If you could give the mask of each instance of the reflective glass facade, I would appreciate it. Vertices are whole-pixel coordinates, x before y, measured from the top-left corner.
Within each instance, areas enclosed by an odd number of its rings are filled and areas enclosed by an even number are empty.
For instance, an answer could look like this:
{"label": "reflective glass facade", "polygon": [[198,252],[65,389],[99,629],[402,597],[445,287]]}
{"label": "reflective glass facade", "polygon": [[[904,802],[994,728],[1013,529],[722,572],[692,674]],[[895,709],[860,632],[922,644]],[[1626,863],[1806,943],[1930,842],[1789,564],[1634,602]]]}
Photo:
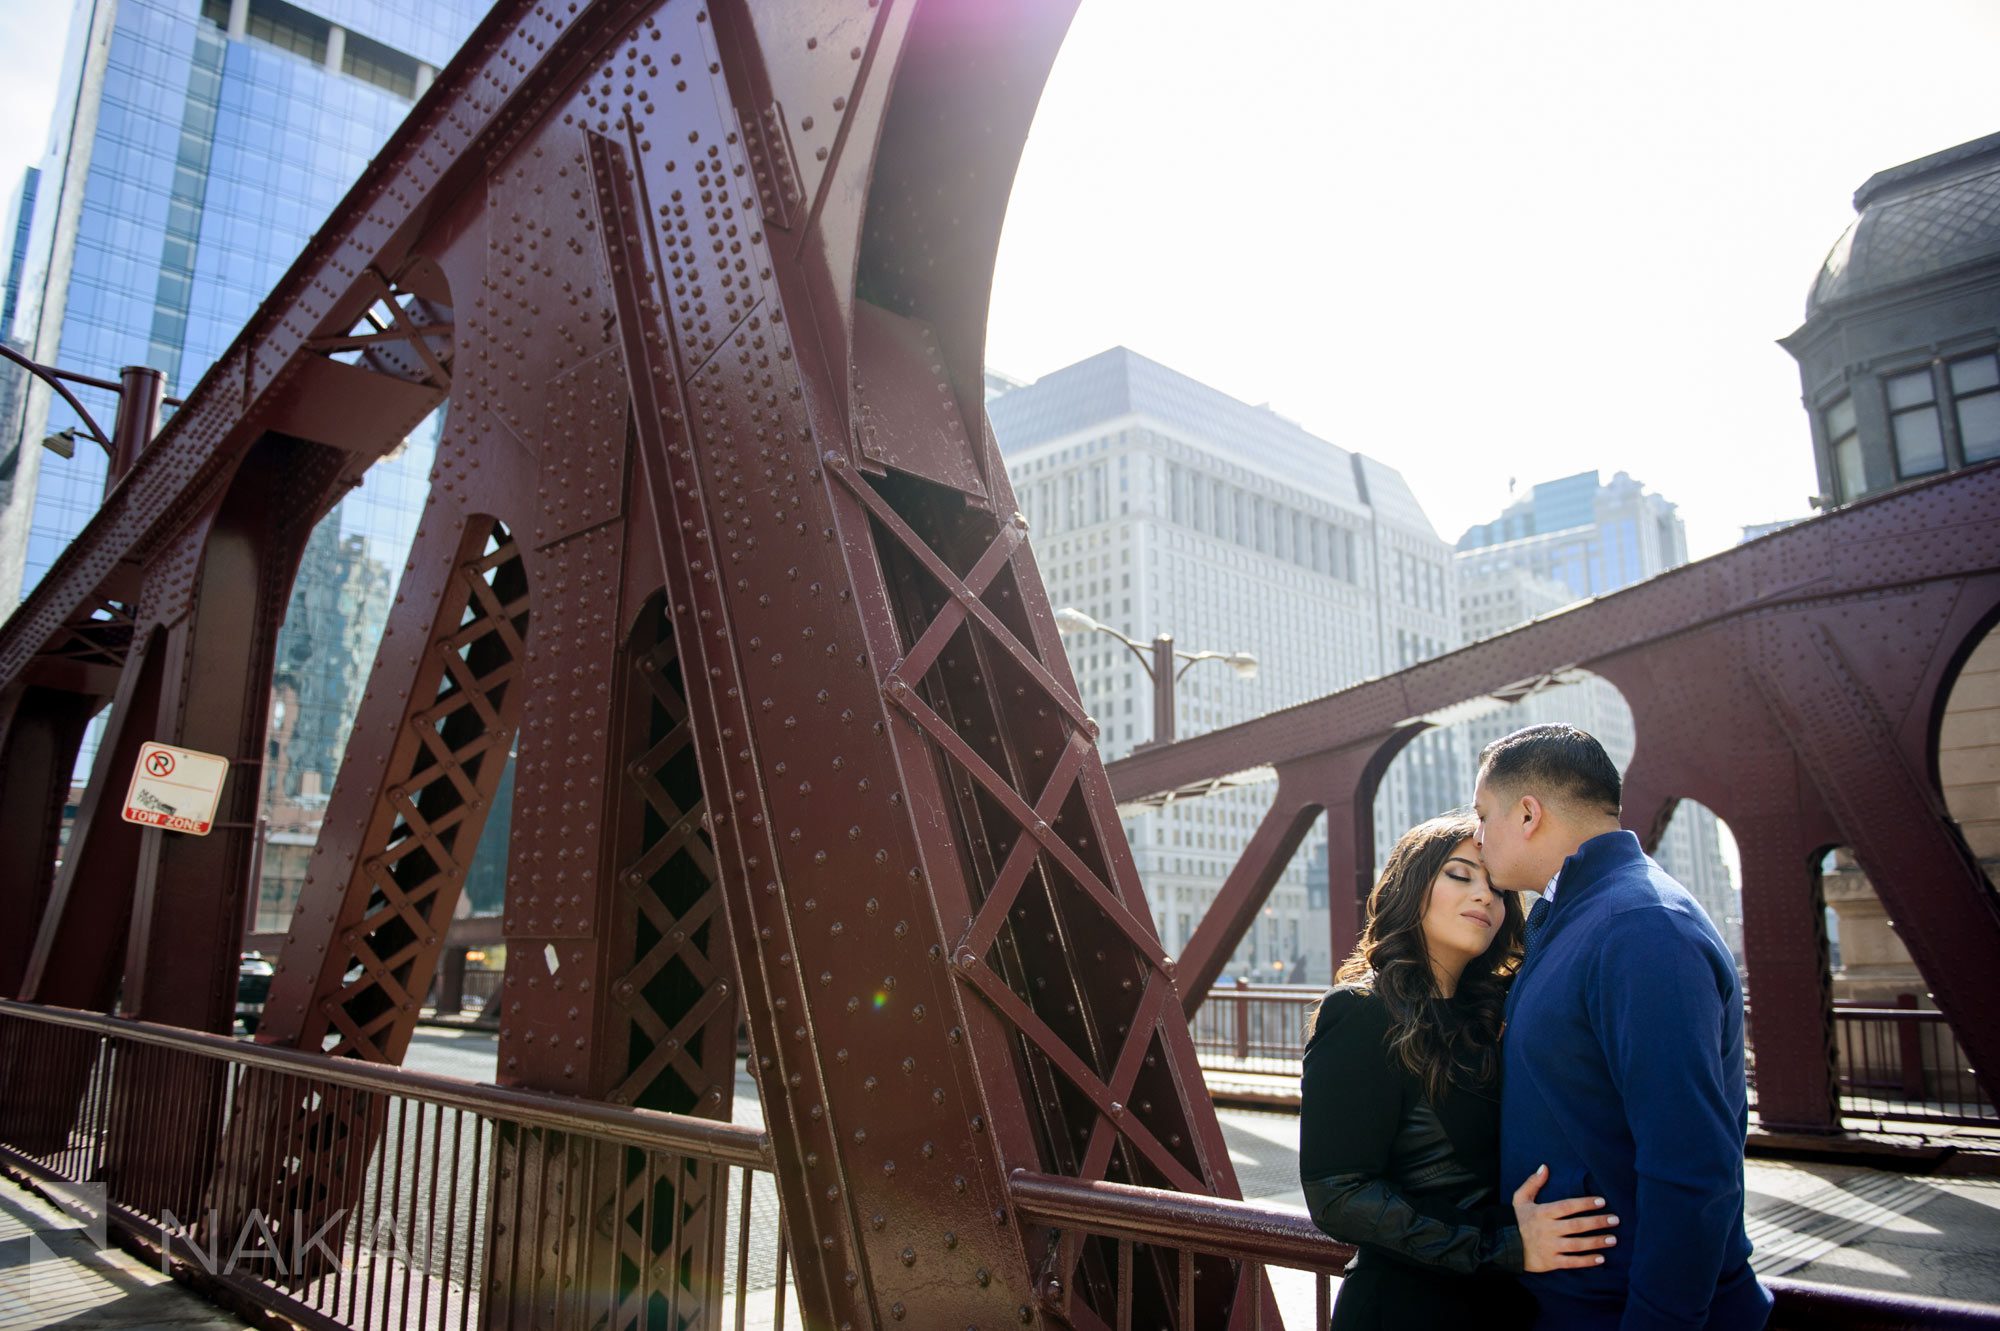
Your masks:
{"label": "reflective glass facade", "polygon": [[[36,234],[44,253],[31,261],[23,311],[41,360],[110,378],[125,364],[148,364],[166,371],[170,397],[189,393],[243,325],[488,6],[475,0],[435,0],[421,7],[343,0],[301,7],[265,0],[80,0],[71,47],[74,120],[59,128],[37,205]],[[327,517],[309,544],[279,644],[267,784],[271,826],[261,926],[279,927],[310,850],[428,485],[439,417],[422,426]],[[5,605],[32,589],[99,506],[105,471],[103,454],[84,442],[68,460],[40,450],[41,437],[77,423],[67,407],[38,392],[45,420],[32,410],[20,435],[1,442],[27,464],[9,502],[20,507],[3,529],[24,542],[18,586],[0,587]],[[116,407],[106,394],[86,394],[86,404],[108,432]]]}

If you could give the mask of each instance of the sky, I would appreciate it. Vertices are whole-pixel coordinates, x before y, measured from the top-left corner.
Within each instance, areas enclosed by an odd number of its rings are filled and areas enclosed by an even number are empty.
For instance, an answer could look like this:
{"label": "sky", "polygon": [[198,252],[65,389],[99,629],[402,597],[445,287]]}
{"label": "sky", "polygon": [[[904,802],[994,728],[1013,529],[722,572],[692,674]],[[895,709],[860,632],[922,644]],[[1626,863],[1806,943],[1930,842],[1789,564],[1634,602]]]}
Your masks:
{"label": "sky", "polygon": [[1679,505],[1697,558],[1736,543],[1741,525],[1803,515],[1817,487],[1795,363],[1775,342],[1802,322],[1805,296],[1829,248],[1853,218],[1851,194],[1873,172],[1999,129],[2000,0],[1910,0],[1893,6],[1834,0],[1432,2],[1083,0],[1040,107],[1013,195],[997,268],[987,358],[992,368],[1029,380],[1118,343],[1401,469],[1447,541],[1504,508],[1510,489],[1585,470],[1626,471]]}
{"label": "sky", "polygon": [[[2000,40],[2000,0],[1732,0],[1644,4],[1587,0],[1082,0],[1023,156],[996,272],[987,362],[1017,378],[1032,379],[1119,343],[1401,469],[1446,540],[1497,514],[1517,486],[1585,470],[1628,471],[1680,506],[1695,556],[1733,545],[1743,524],[1803,515],[1816,485],[1795,366],[1774,340],[1793,330],[1824,254],[1852,218],[1851,193],[1873,172],[2000,128],[1991,89]],[[0,181],[9,192],[44,144],[71,5],[60,0],[0,0]]]}

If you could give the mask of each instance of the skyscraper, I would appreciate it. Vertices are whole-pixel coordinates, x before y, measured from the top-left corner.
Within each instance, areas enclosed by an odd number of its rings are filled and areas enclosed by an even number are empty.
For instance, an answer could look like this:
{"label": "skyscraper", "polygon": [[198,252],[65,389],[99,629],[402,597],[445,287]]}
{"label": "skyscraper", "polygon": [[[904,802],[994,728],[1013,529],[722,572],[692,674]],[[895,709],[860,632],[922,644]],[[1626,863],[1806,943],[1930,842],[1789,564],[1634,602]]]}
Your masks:
{"label": "skyscraper", "polygon": [[[80,0],[74,12],[54,128],[7,284],[19,292],[15,329],[36,361],[110,379],[125,365],[146,364],[165,372],[169,397],[188,393],[228,344],[484,12],[481,0],[441,0],[415,7],[374,0],[315,0],[305,8],[277,0]],[[267,789],[278,847],[310,836],[317,801],[324,801],[425,493],[436,434],[435,419],[421,427],[326,518],[307,551],[281,640]],[[102,496],[106,458],[86,442],[65,459],[41,447],[44,436],[78,423],[68,408],[38,384],[0,438],[0,471],[12,476],[0,508],[0,612],[34,586],[95,511]],[[268,857],[264,925],[280,921],[284,903],[270,899],[285,855]],[[84,389],[85,405],[108,431],[116,409],[110,395]]]}
{"label": "skyscraper", "polygon": [[[1115,348],[1020,387],[989,375],[989,413],[1052,599],[1142,641],[1168,631],[1183,649],[1254,653],[1261,668],[1249,681],[1214,662],[1195,663],[1176,692],[1176,732],[1181,738],[1213,730],[1395,670],[1458,645],[1458,616],[1449,546],[1437,536],[1399,473],[1381,462],[1318,438],[1266,408],[1250,406],[1123,348]],[[1128,817],[1127,829],[1163,940],[1171,953],[1183,949],[1270,802],[1270,790],[1252,785]],[[1112,760],[1152,739],[1152,683],[1138,657],[1111,636],[1079,632],[1066,640],[1086,707],[1102,723],[1101,748]],[[1386,778],[1375,813],[1390,839],[1410,823],[1468,798],[1452,735],[1420,739]],[[1285,874],[1231,965],[1231,973],[1283,980],[1300,970],[1311,939],[1303,853]],[[1323,910],[1317,950],[1325,954]]]}
{"label": "skyscraper", "polygon": [[1672,503],[1645,491],[1643,484],[1621,471],[1605,484],[1594,471],[1535,484],[1528,493],[1510,504],[1495,521],[1470,528],[1457,542],[1460,571],[1475,572],[1518,567],[1567,585],[1576,599],[1615,591],[1687,561],[1685,531]]}
{"label": "skyscraper", "polygon": [[[6,240],[4,280],[0,280],[0,342],[11,350],[26,353],[29,341],[17,332],[15,326],[28,259],[35,203],[41,177],[40,168],[28,167],[18,188],[10,200],[4,222],[0,222],[0,237]],[[10,361],[0,361],[0,440],[17,440],[30,376],[24,368]],[[0,442],[0,509],[4,510],[10,499],[19,460],[19,447]]]}
{"label": "skyscraper", "polygon": [[[1536,485],[1492,522],[1473,527],[1460,538],[1456,557],[1462,616],[1469,638],[1486,638],[1583,598],[1612,592],[1687,561],[1684,527],[1673,505],[1622,471],[1602,485],[1596,472],[1588,472]],[[1464,723],[1464,746],[1472,756],[1494,739],[1523,726],[1551,722],[1572,723],[1596,736],[1622,771],[1630,763],[1637,743],[1632,715],[1621,694],[1607,680],[1590,675]],[[1741,906],[1723,854],[1716,815],[1701,806],[1685,805],[1675,813],[1654,857],[1693,893],[1738,955],[1741,951]]]}

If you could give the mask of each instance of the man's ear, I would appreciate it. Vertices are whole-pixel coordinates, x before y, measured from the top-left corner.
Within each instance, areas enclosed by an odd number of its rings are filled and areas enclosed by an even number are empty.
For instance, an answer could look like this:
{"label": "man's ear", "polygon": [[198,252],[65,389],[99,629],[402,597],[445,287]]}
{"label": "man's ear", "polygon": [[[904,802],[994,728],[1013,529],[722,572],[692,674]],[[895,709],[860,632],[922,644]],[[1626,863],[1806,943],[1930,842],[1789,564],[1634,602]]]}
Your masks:
{"label": "man's ear", "polygon": [[1547,810],[1543,803],[1534,795],[1522,795],[1518,802],[1518,813],[1524,837],[1531,837],[1546,820]]}

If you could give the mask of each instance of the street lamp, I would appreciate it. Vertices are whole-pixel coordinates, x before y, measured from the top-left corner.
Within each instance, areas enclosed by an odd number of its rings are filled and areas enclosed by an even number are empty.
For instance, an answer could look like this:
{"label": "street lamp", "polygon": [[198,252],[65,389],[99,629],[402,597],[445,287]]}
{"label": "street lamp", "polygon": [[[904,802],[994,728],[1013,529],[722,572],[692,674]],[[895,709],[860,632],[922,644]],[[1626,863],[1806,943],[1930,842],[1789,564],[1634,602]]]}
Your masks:
{"label": "street lamp", "polygon": [[1177,680],[1196,662],[1216,659],[1227,664],[1245,681],[1256,677],[1259,662],[1250,652],[1225,653],[1213,651],[1188,652],[1175,649],[1173,635],[1163,633],[1156,636],[1149,645],[1141,643],[1076,608],[1065,606],[1053,612],[1059,632],[1099,632],[1115,638],[1137,657],[1153,683],[1154,711],[1153,744],[1172,743],[1175,737],[1174,691]]}

